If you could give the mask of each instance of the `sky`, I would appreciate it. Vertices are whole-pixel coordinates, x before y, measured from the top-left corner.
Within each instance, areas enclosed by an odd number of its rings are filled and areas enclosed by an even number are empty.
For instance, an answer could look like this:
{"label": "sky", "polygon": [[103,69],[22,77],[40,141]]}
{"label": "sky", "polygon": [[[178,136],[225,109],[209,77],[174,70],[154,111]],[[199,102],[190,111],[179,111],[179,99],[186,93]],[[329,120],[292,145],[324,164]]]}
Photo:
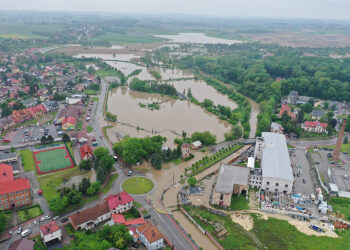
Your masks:
{"label": "sky", "polygon": [[329,19],[338,19],[350,20],[350,0],[0,0],[0,10],[27,10],[50,11],[75,11],[129,13],[168,14],[185,14],[206,15],[224,17],[245,17],[294,18]]}

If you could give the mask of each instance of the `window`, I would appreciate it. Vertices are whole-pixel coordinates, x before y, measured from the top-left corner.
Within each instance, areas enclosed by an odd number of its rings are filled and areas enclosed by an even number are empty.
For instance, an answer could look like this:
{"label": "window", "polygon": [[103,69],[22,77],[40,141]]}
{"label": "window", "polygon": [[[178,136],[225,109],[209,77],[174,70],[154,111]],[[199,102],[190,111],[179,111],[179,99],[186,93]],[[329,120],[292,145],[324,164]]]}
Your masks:
{"label": "window", "polygon": [[24,195],[21,195],[21,199],[24,199]]}
{"label": "window", "polygon": [[12,202],[14,202],[14,199],[12,198],[9,200]]}
{"label": "window", "polygon": [[5,199],[5,203],[9,202],[7,201],[9,200]]}
{"label": "window", "polygon": [[11,197],[14,195],[11,193],[8,195]]}
{"label": "window", "polygon": [[17,196],[17,200],[21,199],[19,198],[21,197]]}
{"label": "window", "polygon": [[24,196],[27,198],[30,196],[27,194]]}
{"label": "window", "polygon": [[285,184],[286,189],[288,186],[288,184]]}
{"label": "window", "polygon": [[17,203],[18,207],[21,203],[19,200]]}
{"label": "window", "polygon": [[279,186],[279,183],[276,183],[276,186]]}
{"label": "window", "polygon": [[24,199],[22,202],[22,205],[26,204],[25,203]]}
{"label": "window", "polygon": [[5,194],[2,196],[5,198],[8,196]]}
{"label": "window", "polygon": [[29,199],[26,200],[27,204],[29,204]]}
{"label": "window", "polygon": [[270,183],[271,182],[266,182],[266,185],[269,185]]}
{"label": "window", "polygon": [[223,200],[223,196],[224,198],[223,194],[220,194],[220,200]]}
{"label": "window", "polygon": [[6,204],[5,208],[9,208],[9,206],[10,205]]}
{"label": "window", "polygon": [[2,195],[0,195],[0,200],[2,197]]}
{"label": "window", "polygon": [[267,192],[269,189],[270,188],[266,188]]}
{"label": "window", "polygon": [[278,189],[275,189],[276,192],[278,192]]}

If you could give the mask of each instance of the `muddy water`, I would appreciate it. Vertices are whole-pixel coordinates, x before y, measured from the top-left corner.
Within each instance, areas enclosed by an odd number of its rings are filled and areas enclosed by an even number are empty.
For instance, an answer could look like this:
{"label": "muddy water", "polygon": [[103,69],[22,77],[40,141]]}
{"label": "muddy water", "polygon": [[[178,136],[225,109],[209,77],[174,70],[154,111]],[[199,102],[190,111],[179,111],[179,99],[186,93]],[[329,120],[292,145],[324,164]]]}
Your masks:
{"label": "muddy water", "polygon": [[[120,123],[132,127],[129,132],[129,135],[133,136],[137,136],[138,130],[136,128],[143,129],[149,133],[160,134],[166,132],[181,135],[182,131],[186,131],[188,135],[196,131],[204,131],[208,130],[217,136],[217,141],[222,141],[224,138],[224,133],[230,130],[230,124],[224,121],[219,120],[217,117],[207,112],[198,106],[186,101],[175,100],[168,97],[157,94],[152,94],[129,90],[126,88],[118,88],[112,91],[108,99],[108,110],[117,115],[118,123]],[[139,103],[148,104],[153,102],[162,102],[159,110],[151,110],[139,107]]]}
{"label": "muddy water", "polygon": [[165,38],[166,39],[170,39],[172,43],[173,42],[178,43],[190,43],[209,44],[228,44],[241,43],[244,41],[235,40],[231,40],[218,38],[206,36],[205,34],[201,33],[180,33],[176,35],[155,35],[155,37]]}
{"label": "muddy water", "polygon": [[136,59],[141,57],[133,54],[115,54],[109,53],[107,54],[79,54],[73,57],[80,58],[84,57],[87,58],[100,58],[104,60],[116,60],[125,61],[129,61],[132,59]]}
{"label": "muddy water", "polygon": [[230,107],[231,109],[235,109],[238,105],[236,103],[229,99],[229,97],[220,93],[215,89],[203,81],[201,80],[197,80],[191,79],[193,80],[185,80],[175,81],[171,82],[177,90],[182,94],[185,89],[186,95],[190,87],[191,91],[194,97],[201,102],[205,99],[209,99],[213,101],[215,105],[219,105],[218,104]]}

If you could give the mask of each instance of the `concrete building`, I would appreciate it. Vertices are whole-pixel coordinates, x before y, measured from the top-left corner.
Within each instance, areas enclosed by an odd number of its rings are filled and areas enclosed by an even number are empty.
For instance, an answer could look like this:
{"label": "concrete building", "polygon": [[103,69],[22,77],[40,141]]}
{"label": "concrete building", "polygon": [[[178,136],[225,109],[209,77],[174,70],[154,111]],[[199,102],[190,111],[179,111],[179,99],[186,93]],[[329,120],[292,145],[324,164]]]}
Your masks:
{"label": "concrete building", "polygon": [[30,188],[31,188],[30,183],[28,179],[14,179],[16,180],[11,180],[5,181],[0,183],[0,210],[6,210],[11,208],[24,206],[26,205],[30,205],[32,201],[31,199],[31,195]]}
{"label": "concrete building", "polygon": [[201,148],[202,147],[202,143],[200,141],[196,141],[192,143],[191,142],[190,146],[192,150],[197,150]]}
{"label": "concrete building", "polygon": [[306,131],[314,133],[324,133],[328,134],[327,128],[328,124],[327,123],[323,123],[318,121],[305,121],[300,127]]}
{"label": "concrete building", "polygon": [[297,91],[290,91],[289,95],[287,97],[287,101],[286,99],[287,104],[296,105],[302,104],[306,104],[311,98],[306,96],[299,96]]}
{"label": "concrete building", "polygon": [[73,214],[68,217],[71,224],[75,230],[86,229],[86,230],[94,228],[95,226],[103,221],[107,220],[111,218],[111,213],[107,201],[104,201],[104,202],[77,212]]}
{"label": "concrete building", "polygon": [[58,103],[55,101],[47,101],[43,103],[44,106],[48,113],[49,112],[53,111],[57,109],[58,109]]}
{"label": "concrete building", "polygon": [[234,166],[230,165],[222,164],[220,167],[219,173],[216,182],[213,193],[212,203],[220,206],[229,207],[231,203],[231,198],[233,194],[247,194],[249,187],[248,181],[249,177],[249,169],[245,167]]}
{"label": "concrete building", "polygon": [[18,160],[16,152],[11,153],[13,152],[8,153],[0,152],[0,163],[4,163],[16,161]]}
{"label": "concrete building", "polygon": [[142,244],[144,244],[147,249],[148,250],[155,250],[164,248],[164,240],[162,235],[157,228],[150,223],[146,223],[146,224],[140,226],[136,228],[136,231],[139,235],[139,239]]}
{"label": "concrete building", "polygon": [[294,180],[293,173],[291,168],[291,164],[286,141],[285,136],[280,134],[268,132],[263,132],[261,138],[257,138],[255,152],[255,157],[257,160],[261,160],[262,178],[261,188],[267,191],[278,192],[290,194],[292,192],[292,188]]}
{"label": "concrete building", "polygon": [[250,169],[249,182],[249,187],[253,188],[257,188],[259,189],[261,188],[262,180],[262,176],[261,167],[260,169],[256,168],[252,169]]}
{"label": "concrete building", "polygon": [[37,105],[37,101],[34,99],[31,99],[27,100],[23,100],[22,103],[26,108],[33,107]]}
{"label": "concrete building", "polygon": [[325,114],[326,113],[322,110],[312,110],[311,117],[311,119],[316,120],[318,120],[322,118]]}
{"label": "concrete building", "polygon": [[133,203],[134,199],[126,192],[125,191],[115,195],[111,195],[104,199],[107,201],[111,213],[118,213],[116,214],[122,213],[129,210],[133,207]]}
{"label": "concrete building", "polygon": [[190,144],[186,143],[184,143],[181,145],[182,157],[185,158],[186,158],[190,156]]}
{"label": "concrete building", "polygon": [[62,239],[62,232],[58,225],[57,225],[56,221],[53,221],[49,223],[41,226],[40,227],[40,231],[41,237],[45,245],[49,242],[54,240],[58,240],[61,241]]}

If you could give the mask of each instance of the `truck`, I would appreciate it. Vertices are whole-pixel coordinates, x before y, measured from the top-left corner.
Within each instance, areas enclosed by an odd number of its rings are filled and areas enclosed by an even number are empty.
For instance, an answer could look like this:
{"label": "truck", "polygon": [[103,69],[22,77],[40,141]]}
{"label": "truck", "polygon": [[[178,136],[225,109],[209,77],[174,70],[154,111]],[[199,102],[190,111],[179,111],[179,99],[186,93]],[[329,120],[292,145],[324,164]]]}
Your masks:
{"label": "truck", "polygon": [[316,226],[311,224],[310,227],[312,229],[318,232],[322,232],[323,231],[322,228]]}

